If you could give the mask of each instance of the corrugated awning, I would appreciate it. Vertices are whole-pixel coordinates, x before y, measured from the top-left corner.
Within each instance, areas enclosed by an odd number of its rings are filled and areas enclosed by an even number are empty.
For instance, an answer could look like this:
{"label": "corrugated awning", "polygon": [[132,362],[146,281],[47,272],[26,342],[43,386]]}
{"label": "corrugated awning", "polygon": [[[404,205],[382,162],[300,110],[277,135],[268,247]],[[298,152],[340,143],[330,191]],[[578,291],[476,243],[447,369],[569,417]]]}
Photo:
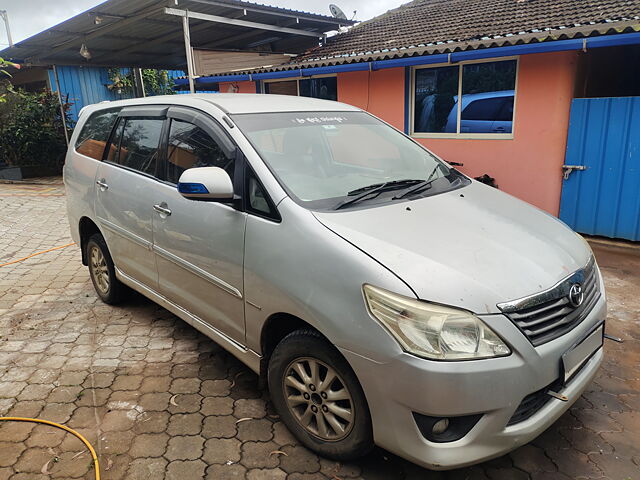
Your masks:
{"label": "corrugated awning", "polygon": [[[203,20],[194,15],[190,20],[191,47],[212,50],[249,50],[288,53],[302,53],[306,49],[317,46],[324,33],[354,23],[350,21],[301,11],[274,7],[238,0],[109,0],[91,9],[0,52],[1,57],[33,65],[65,65],[124,66],[158,68],[184,69],[186,64],[182,22],[181,17],[167,13],[166,8],[185,10],[218,19],[218,21]],[[90,55],[89,60],[80,54],[81,48]]]}

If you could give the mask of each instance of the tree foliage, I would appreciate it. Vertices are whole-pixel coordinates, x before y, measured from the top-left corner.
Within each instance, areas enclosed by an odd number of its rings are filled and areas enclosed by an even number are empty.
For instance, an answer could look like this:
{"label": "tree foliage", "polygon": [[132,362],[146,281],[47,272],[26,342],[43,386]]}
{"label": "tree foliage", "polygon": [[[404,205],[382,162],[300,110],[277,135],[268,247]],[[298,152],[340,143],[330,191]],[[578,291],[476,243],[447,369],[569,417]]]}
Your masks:
{"label": "tree foliage", "polygon": [[[146,96],[165,95],[174,94],[174,82],[169,76],[167,70],[146,69],[142,69],[142,77]],[[133,94],[135,85],[134,74],[132,68],[126,71],[119,68],[111,68],[108,73],[111,84],[106,86],[111,90],[116,90],[120,93],[129,94]]]}
{"label": "tree foliage", "polygon": [[[4,163],[13,166],[42,165],[59,165],[63,162],[66,149],[66,144],[60,104],[57,95],[47,89],[37,93],[29,93],[19,90],[14,90],[10,83],[0,84],[0,96],[4,96],[5,101],[0,106],[0,164]],[[70,104],[66,103],[64,107],[67,126],[71,126],[68,114]]]}

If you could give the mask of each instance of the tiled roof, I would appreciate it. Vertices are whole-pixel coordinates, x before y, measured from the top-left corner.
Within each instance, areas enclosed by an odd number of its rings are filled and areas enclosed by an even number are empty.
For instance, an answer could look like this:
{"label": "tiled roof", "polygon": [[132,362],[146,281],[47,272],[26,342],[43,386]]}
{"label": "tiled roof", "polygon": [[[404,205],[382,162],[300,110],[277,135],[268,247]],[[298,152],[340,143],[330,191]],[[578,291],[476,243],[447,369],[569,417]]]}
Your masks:
{"label": "tiled roof", "polygon": [[[325,45],[314,49],[295,59],[296,63],[311,62],[323,59],[352,57],[399,52],[407,50],[423,50],[417,54],[431,53],[425,50],[437,48],[441,52],[446,52],[445,48],[467,42],[471,44],[495,40],[501,43],[511,44],[567,38],[605,34],[615,27],[636,31],[640,30],[640,0],[415,0],[356,26],[347,32],[329,38]],[[376,55],[376,59],[390,57]]]}

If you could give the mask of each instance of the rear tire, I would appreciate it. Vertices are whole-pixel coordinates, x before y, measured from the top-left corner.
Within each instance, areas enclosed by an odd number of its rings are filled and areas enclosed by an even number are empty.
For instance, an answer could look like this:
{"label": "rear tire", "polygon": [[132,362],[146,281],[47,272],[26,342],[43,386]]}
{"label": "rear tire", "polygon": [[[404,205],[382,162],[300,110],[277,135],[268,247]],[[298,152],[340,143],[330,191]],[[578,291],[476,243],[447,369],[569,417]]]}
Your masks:
{"label": "rear tire", "polygon": [[370,414],[364,393],[353,370],[339,352],[318,333],[311,330],[299,330],[291,333],[281,340],[274,350],[269,362],[268,381],[271,398],[278,413],[289,429],[303,445],[322,456],[342,461],[356,459],[369,453],[374,446]]}
{"label": "rear tire", "polygon": [[114,305],[123,300],[126,288],[116,277],[114,264],[105,241],[101,234],[94,234],[88,240],[86,246],[86,257],[89,269],[90,276],[96,292],[103,302]]}

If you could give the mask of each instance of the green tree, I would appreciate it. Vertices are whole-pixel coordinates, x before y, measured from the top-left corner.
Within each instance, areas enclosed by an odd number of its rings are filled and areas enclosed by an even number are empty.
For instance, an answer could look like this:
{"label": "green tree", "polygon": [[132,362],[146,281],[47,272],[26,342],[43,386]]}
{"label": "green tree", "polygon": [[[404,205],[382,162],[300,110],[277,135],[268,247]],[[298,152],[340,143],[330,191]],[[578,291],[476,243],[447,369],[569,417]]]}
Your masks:
{"label": "green tree", "polygon": [[[14,90],[10,83],[0,85],[0,95],[5,99],[0,106],[0,162],[13,166],[40,165],[61,165],[67,148],[64,133],[64,126],[59,101],[57,95],[47,89],[36,93],[29,93],[19,90]],[[71,125],[68,115],[69,103],[63,105],[66,124]]]}

